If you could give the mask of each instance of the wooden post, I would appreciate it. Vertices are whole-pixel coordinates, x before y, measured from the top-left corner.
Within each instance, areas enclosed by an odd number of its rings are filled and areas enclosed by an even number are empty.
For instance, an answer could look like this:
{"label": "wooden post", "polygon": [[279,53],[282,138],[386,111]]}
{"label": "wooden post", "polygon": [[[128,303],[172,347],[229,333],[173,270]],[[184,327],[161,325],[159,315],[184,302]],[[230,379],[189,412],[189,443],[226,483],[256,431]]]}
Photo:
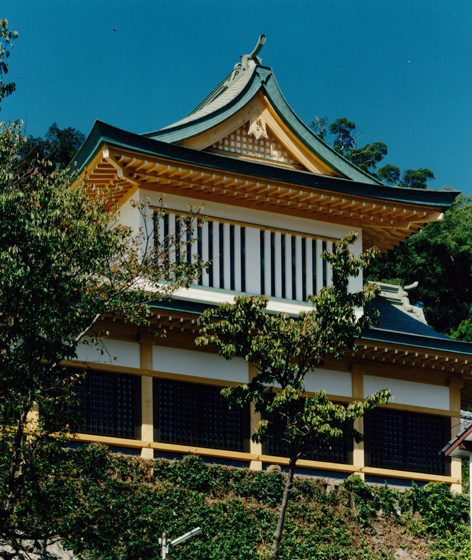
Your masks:
{"label": "wooden post", "polygon": [[[458,413],[458,417],[451,417],[451,439],[455,437],[461,430],[460,414],[461,392],[463,385],[463,381],[458,378],[452,378],[449,383],[450,399],[450,410],[454,412]],[[451,460],[451,469],[450,476],[459,479],[459,483],[451,484],[451,491],[453,492],[462,493],[462,468],[461,459],[452,457]]]}
{"label": "wooden post", "polygon": [[[257,428],[261,419],[260,413],[255,413],[255,405],[251,401],[250,406],[250,430],[251,436]],[[250,453],[258,456],[262,455],[262,444],[253,442],[251,437],[250,442]],[[250,470],[262,470],[262,461],[258,460],[251,460],[249,465]],[[249,382],[257,375],[256,367],[249,363]]]}
{"label": "wooden post", "polygon": [[[354,442],[353,445],[353,464],[360,469],[354,473],[361,477],[362,480],[365,480],[365,475],[362,471],[362,469],[365,465],[365,452],[364,441],[358,443]],[[352,397],[359,400],[363,400],[364,395],[363,392],[363,373],[357,369],[353,369],[352,374]],[[354,422],[354,428],[364,434],[364,418],[357,418]]]}
{"label": "wooden post", "polygon": [[[141,440],[145,441],[152,442],[154,437],[153,416],[153,378],[149,376],[142,376],[141,381],[141,402],[142,412],[141,435]],[[141,369],[152,371],[152,343],[140,342],[140,363]],[[154,458],[154,452],[152,448],[144,447],[141,450],[141,457],[150,459]]]}

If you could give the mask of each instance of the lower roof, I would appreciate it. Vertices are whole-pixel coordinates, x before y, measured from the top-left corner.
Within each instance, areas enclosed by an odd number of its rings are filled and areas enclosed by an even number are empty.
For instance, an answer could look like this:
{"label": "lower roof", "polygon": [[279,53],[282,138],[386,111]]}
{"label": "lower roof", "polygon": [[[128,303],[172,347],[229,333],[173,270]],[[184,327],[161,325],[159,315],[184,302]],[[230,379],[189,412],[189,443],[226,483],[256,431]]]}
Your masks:
{"label": "lower roof", "polygon": [[[468,365],[472,365],[472,343],[458,341],[436,332],[426,325],[420,325],[413,319],[402,324],[401,329],[395,319],[391,321],[398,311],[393,304],[385,303],[380,306],[380,326],[371,328],[364,332],[359,342],[361,346],[369,343],[369,353],[374,346],[380,348],[379,353],[384,359],[389,351],[389,361],[395,361],[395,356],[404,361],[407,356],[410,363],[416,356],[418,364],[421,360],[431,366],[441,358],[441,362],[448,363],[453,369],[455,364],[462,364],[455,367],[456,371]],[[202,301],[191,301],[174,296],[169,300],[161,300],[153,303],[152,307],[168,313],[180,314],[199,315],[212,305]],[[398,353],[399,348],[403,349]]]}

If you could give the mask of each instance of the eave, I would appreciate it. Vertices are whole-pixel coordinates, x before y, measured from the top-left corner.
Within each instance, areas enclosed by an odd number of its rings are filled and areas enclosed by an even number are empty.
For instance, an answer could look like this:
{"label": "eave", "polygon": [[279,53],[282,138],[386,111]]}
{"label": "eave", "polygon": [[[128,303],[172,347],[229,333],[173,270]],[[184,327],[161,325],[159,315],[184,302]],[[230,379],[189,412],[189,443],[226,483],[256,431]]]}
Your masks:
{"label": "eave", "polygon": [[377,246],[382,252],[390,249],[423,227],[426,223],[440,219],[442,214],[459,194],[454,191],[437,191],[388,187],[315,174],[271,165],[245,161],[162,142],[124,131],[98,121],[77,156],[77,167],[81,174],[80,180],[115,193],[115,198],[120,205],[129,199],[138,188],[252,208],[316,220],[343,224],[363,232],[364,247]]}

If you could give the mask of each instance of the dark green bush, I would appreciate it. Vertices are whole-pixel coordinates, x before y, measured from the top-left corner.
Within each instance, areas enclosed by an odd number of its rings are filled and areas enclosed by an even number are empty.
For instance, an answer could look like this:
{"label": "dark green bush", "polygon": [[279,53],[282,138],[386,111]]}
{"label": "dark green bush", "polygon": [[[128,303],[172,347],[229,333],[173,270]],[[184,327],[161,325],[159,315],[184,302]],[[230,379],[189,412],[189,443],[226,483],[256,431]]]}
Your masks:
{"label": "dark green bush", "polygon": [[[202,526],[202,535],[176,547],[169,556],[173,560],[261,560],[267,556],[277,517],[277,508],[281,498],[284,476],[280,471],[262,472],[208,465],[199,457],[189,456],[181,461],[146,461],[139,458],[109,453],[103,446],[93,445],[69,451],[57,445],[43,451],[27,473],[31,477],[15,511],[17,527],[36,536],[60,535],[65,545],[85,560],[154,560],[160,556],[159,538],[164,531],[171,540],[197,526]],[[468,501],[466,497],[451,495],[445,485],[430,485],[401,493],[386,487],[369,487],[358,477],[351,478],[326,492],[326,483],[316,479],[296,478],[282,542],[281,560],[308,559],[313,560],[392,560],[400,539],[417,539],[418,546],[427,548],[428,558],[467,558],[468,526]],[[380,522],[384,541],[374,540]],[[387,536],[394,530],[396,538]]]}

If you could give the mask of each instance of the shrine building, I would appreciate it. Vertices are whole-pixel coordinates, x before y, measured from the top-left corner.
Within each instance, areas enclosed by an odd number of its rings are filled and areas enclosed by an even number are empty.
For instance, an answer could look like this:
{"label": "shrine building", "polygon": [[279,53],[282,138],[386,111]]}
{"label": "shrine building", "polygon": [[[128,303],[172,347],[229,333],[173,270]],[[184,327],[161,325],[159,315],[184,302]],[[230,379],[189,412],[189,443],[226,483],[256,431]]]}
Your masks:
{"label": "shrine building", "polygon": [[[284,447],[276,443],[260,444],[251,441],[251,429],[260,419],[248,409],[230,410],[220,392],[223,387],[249,382],[254,368],[242,359],[226,361],[210,349],[196,347],[197,320],[203,309],[242,294],[269,296],[268,311],[295,314],[311,308],[305,298],[330,284],[330,269],[320,255],[352,230],[359,233],[353,253],[375,246],[385,253],[434,220],[439,220],[459,193],[386,186],[339,155],[298,118],[285,99],[270,67],[263,66],[258,55],[263,39],[252,54],[243,56],[230,73],[187,117],[160,130],[138,135],[97,121],[77,156],[77,164],[87,182],[103,189],[119,188],[120,220],[138,230],[144,219],[131,202],[148,199],[157,216],[153,223],[158,235],[175,231],[189,215],[189,207],[201,209],[202,223],[190,252],[211,264],[194,285],[173,295],[172,300],[156,303],[152,320],[155,327],[166,331],[166,336],[156,338],[149,330],[137,328],[118,317],[104,317],[100,325],[111,334],[103,341],[106,351],[102,353],[92,345],[80,344],[77,359],[68,366],[87,369],[76,437],[77,442],[103,442],[113,450],[149,457],[179,458],[192,452],[210,462],[257,469],[289,464]],[[472,402],[472,344],[455,341],[428,328],[421,310],[408,302],[408,288],[383,284],[375,305],[380,311],[380,324],[364,334],[355,353],[348,352],[343,360],[327,359],[323,367],[308,374],[305,384],[307,395],[324,388],[334,402],[347,403],[388,387],[394,399],[355,423],[365,436],[364,443],[349,442],[315,450],[298,462],[298,471],[328,478],[343,478],[355,473],[370,482],[402,484],[443,481],[459,492],[461,480],[461,460],[439,454],[444,445],[460,431],[460,410]],[[362,277],[350,279],[351,290],[362,289]]]}

